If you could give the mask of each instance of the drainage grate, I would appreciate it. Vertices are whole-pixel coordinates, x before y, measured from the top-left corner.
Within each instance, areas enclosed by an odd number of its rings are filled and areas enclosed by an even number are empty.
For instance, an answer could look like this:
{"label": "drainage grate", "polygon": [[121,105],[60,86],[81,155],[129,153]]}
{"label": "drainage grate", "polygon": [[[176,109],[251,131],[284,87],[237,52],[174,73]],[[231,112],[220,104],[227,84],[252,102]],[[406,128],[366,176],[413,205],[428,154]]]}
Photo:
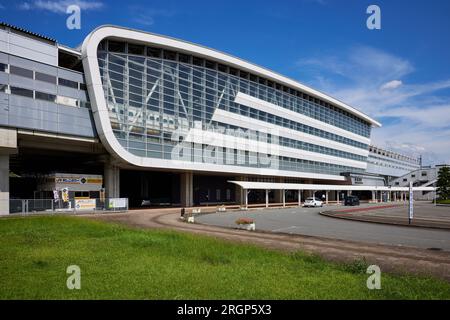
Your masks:
{"label": "drainage grate", "polygon": [[432,247],[431,248],[427,248],[427,250],[436,251],[442,251],[442,248]]}

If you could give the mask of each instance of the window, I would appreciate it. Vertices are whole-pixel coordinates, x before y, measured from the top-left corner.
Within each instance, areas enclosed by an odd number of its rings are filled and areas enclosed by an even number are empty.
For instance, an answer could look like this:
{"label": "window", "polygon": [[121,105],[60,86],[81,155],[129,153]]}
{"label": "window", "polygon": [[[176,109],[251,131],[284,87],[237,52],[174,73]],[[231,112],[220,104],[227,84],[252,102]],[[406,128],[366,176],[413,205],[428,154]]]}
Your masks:
{"label": "window", "polygon": [[1,63],[0,64],[0,72],[6,72],[7,66],[7,64]]}
{"label": "window", "polygon": [[411,177],[414,178],[416,177],[415,174],[412,174]]}
{"label": "window", "polygon": [[59,78],[58,81],[59,85],[75,89],[78,89],[78,82],[72,81],[73,80],[68,80],[63,78]]}
{"label": "window", "polygon": [[128,53],[130,54],[139,55],[143,55],[144,53],[144,46],[133,44],[128,44]]}
{"label": "window", "polygon": [[190,63],[190,56],[185,54],[179,53],[179,61],[183,63]]}
{"label": "window", "polygon": [[37,80],[54,84],[56,84],[56,76],[50,75],[44,73],[36,72],[35,75],[35,80]]}
{"label": "window", "polygon": [[176,52],[165,50],[164,51],[164,59],[171,60],[175,61],[176,59]]}
{"label": "window", "polygon": [[125,53],[125,43],[122,42],[110,41],[108,43],[108,50],[112,52],[116,52]]}
{"label": "window", "polygon": [[407,182],[407,179],[405,178],[404,177],[403,182]]}
{"label": "window", "polygon": [[4,94],[7,90],[8,85],[6,84],[0,84],[0,92],[4,92]]}
{"label": "window", "polygon": [[82,83],[80,83],[80,90],[82,90],[86,91],[87,89],[87,88],[86,84]]}
{"label": "window", "polygon": [[11,87],[11,94],[14,95],[22,96],[24,97],[33,98],[33,91],[28,89],[21,88],[15,87]]}
{"label": "window", "polygon": [[220,189],[216,189],[216,201],[220,201],[221,199],[221,190]]}
{"label": "window", "polygon": [[10,68],[10,73],[16,75],[28,78],[33,79],[33,71],[31,70],[11,65]]}
{"label": "window", "polygon": [[197,66],[203,66],[203,59],[197,57],[193,57],[193,64]]}
{"label": "window", "polygon": [[47,101],[55,102],[56,98],[56,95],[36,91],[35,94],[35,99],[37,99]]}
{"label": "window", "polygon": [[422,172],[421,175],[422,177],[427,176],[427,172]]}
{"label": "window", "polygon": [[149,47],[147,47],[147,56],[157,58],[161,58],[161,49],[157,48]]}

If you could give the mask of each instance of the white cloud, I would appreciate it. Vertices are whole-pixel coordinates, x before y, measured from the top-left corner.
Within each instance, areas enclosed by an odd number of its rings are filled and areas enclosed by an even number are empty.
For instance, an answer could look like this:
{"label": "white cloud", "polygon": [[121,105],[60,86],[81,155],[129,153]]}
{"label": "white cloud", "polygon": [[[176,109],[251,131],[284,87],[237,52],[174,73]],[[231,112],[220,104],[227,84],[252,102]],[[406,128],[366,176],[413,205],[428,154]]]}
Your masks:
{"label": "white cloud", "polygon": [[174,11],[165,9],[156,9],[138,6],[131,6],[129,9],[131,17],[133,22],[143,26],[150,26],[154,24],[156,17],[172,17],[175,13]]}
{"label": "white cloud", "polygon": [[424,163],[435,163],[448,162],[450,158],[450,96],[447,92],[450,87],[450,79],[421,83],[411,83],[403,80],[415,71],[414,66],[407,60],[377,49],[366,47],[356,47],[343,54],[320,56],[314,59],[301,59],[298,64],[306,73],[310,73],[313,77],[311,85],[381,120],[385,125],[381,128],[372,130],[372,140],[374,144],[411,155],[424,155]]}
{"label": "white cloud", "polygon": [[399,87],[403,84],[402,81],[398,80],[393,80],[383,84],[380,88],[380,90],[393,90]]}
{"label": "white cloud", "polygon": [[78,5],[81,10],[97,10],[103,8],[105,3],[98,1],[71,0],[34,0],[36,1],[26,2],[22,3],[19,7],[19,9],[26,10],[43,10],[59,14],[65,14],[68,6],[73,5]]}

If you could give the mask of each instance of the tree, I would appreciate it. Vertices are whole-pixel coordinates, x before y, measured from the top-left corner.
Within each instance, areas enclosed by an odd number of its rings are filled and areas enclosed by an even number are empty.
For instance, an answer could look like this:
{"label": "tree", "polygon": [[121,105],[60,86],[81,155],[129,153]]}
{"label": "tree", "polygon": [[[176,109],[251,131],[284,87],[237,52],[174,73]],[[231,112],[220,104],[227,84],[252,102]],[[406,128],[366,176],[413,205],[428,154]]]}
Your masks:
{"label": "tree", "polygon": [[450,199],[450,168],[448,167],[443,167],[441,168],[440,168],[438,173],[437,188],[437,193],[438,195],[440,200],[445,200]]}

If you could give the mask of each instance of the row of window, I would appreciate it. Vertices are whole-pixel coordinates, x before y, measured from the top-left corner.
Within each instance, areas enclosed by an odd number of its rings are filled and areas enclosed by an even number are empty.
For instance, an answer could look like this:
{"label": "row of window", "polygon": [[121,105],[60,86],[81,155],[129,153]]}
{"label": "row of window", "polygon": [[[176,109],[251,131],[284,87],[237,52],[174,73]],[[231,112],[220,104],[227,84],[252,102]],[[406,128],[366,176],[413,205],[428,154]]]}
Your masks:
{"label": "row of window", "polygon": [[[217,106],[221,109],[282,126],[361,148],[366,150],[369,145],[308,126],[255,109],[234,103],[235,90],[225,82],[221,83],[222,91],[218,86],[211,88],[200,85],[196,82],[186,81],[182,86],[180,77],[178,82],[170,76],[169,80],[165,78],[166,74],[161,72],[158,74],[159,78],[154,77],[150,82],[141,79],[135,91],[129,73],[129,68],[122,67],[114,70],[107,69],[109,59],[99,63],[102,65],[101,72],[103,76],[104,92],[108,101],[118,103],[114,110],[121,114],[127,114],[127,105],[139,108],[144,108],[144,103],[147,103],[147,108],[153,111],[161,111],[166,114],[189,118],[209,123]],[[128,121],[127,117],[120,117],[124,125]],[[140,123],[144,121],[141,115],[141,119],[133,119]]]}
{"label": "row of window", "polygon": [[13,65],[9,65],[9,69],[7,64],[0,63],[0,72],[8,72],[11,74],[27,78],[49,83],[66,87],[79,90],[85,90],[87,89],[85,84],[48,74],[28,69]]}
{"label": "row of window", "polygon": [[396,168],[409,168],[412,170],[414,170],[418,168],[419,167],[418,163],[417,165],[413,163],[409,162],[402,162],[394,160],[390,158],[384,158],[376,156],[372,155],[374,154],[369,154],[369,159],[375,159],[375,161],[380,161],[382,162],[377,162],[377,164],[382,164],[386,166],[392,166],[389,164],[393,164],[396,165]]}
{"label": "row of window", "polygon": [[[172,53],[164,54],[164,52],[169,52],[162,49],[161,54],[155,54],[153,49],[160,50],[155,48],[151,48],[147,56],[158,59],[147,59],[145,60],[160,61],[166,60],[166,62],[176,64],[170,61],[178,61],[180,65],[189,64],[185,66],[195,66],[200,69],[208,71],[218,72],[223,75],[226,75],[235,80],[239,84],[241,83],[242,90],[252,87],[262,88],[266,91],[272,89],[277,92],[282,93],[285,98],[282,100],[296,100],[300,99],[313,103],[317,109],[323,109],[325,114],[330,114],[330,116],[323,117],[319,119],[328,123],[334,124],[346,130],[352,131],[352,128],[347,125],[350,120],[355,123],[358,123],[357,127],[358,133],[367,136],[370,134],[370,124],[356,116],[346,111],[322,101],[309,95],[272,82],[248,73],[231,68],[205,60],[195,58],[185,59],[183,54],[179,53],[171,54]],[[136,50],[129,50],[129,47],[134,45],[128,45],[128,51],[126,43],[116,43],[109,41],[114,44],[110,46],[103,45],[99,48],[102,50],[108,49],[110,52],[114,52],[116,56],[121,56],[118,53],[138,54]],[[100,52],[98,57],[102,57],[103,52]],[[283,104],[282,107],[289,107]],[[141,51],[144,55],[144,50]]]}
{"label": "row of window", "polygon": [[63,96],[51,94],[34,90],[12,86],[5,84],[0,84],[0,92],[23,97],[44,101],[52,102],[58,104],[73,107],[77,107],[90,108],[90,104],[89,102]]}
{"label": "row of window", "polygon": [[[277,156],[229,148],[215,147],[211,152],[211,146],[182,142],[185,152],[190,150],[190,161],[193,162],[250,167],[275,169],[300,172],[306,172],[338,175],[343,172],[354,172],[363,173],[362,169],[321,162],[307,160],[281,156]],[[167,144],[138,143],[125,139],[124,133],[121,131],[114,130],[114,134],[123,147],[131,153],[143,157],[157,158],[171,160],[180,160],[174,157],[173,149],[176,143],[172,141],[168,138]],[[264,159],[264,161],[259,160]]]}
{"label": "row of window", "polygon": [[380,149],[370,146],[370,147],[369,151],[374,154],[376,154],[387,157],[393,159],[410,162],[411,163],[420,164],[420,160],[406,156],[398,154],[393,152]]}

